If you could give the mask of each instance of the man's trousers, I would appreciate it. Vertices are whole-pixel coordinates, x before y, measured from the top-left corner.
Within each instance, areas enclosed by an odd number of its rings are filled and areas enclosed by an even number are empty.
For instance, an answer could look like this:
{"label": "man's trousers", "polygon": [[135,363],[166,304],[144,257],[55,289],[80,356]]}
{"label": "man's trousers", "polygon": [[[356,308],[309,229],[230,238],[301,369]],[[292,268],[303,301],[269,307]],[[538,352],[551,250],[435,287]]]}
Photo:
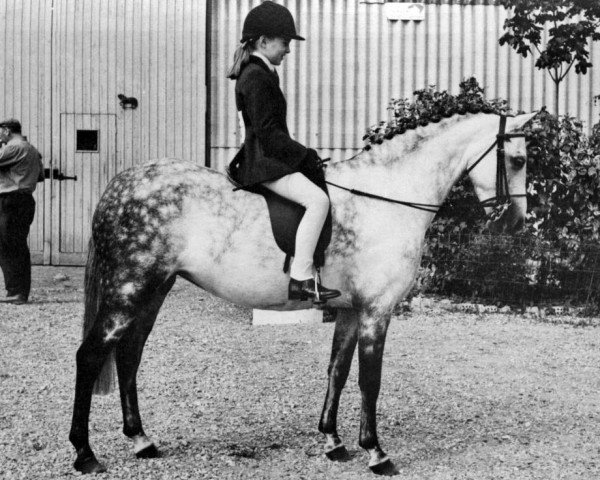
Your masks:
{"label": "man's trousers", "polygon": [[0,195],[0,266],[4,276],[5,286],[8,296],[21,294],[27,299],[29,295],[31,286],[31,266],[30,253],[27,242],[30,228],[35,212],[35,202],[31,194],[22,192],[14,192]]}

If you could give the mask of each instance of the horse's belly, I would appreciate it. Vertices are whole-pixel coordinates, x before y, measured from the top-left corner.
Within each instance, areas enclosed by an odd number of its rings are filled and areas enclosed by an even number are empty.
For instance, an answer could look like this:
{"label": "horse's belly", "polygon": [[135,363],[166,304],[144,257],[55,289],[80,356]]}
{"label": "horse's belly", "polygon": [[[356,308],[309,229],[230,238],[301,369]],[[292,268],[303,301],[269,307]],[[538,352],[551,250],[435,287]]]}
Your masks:
{"label": "horse's belly", "polygon": [[279,250],[272,235],[264,207],[260,211],[250,208],[241,212],[233,210],[226,215],[217,216],[212,212],[199,206],[191,207],[180,223],[180,227],[183,231],[183,241],[184,247],[178,259],[179,271],[182,275],[209,292],[239,305],[258,308],[273,306],[285,307],[288,303],[287,298],[287,287],[289,278],[283,271],[284,253]]}
{"label": "horse's belly", "polygon": [[[227,250],[218,255],[197,238],[192,238],[179,260],[179,272],[186,278],[212,294],[238,305],[253,308],[279,310],[299,310],[313,307],[310,301],[288,301],[288,292],[289,274],[283,272],[285,254],[278,249],[274,241],[270,242],[264,238],[273,236],[263,234],[261,239],[256,238],[253,246],[248,236],[243,236],[246,241],[233,241]],[[329,306],[347,308],[351,306],[351,300],[349,294],[345,292],[341,298],[328,301]],[[339,283],[339,279],[333,279],[329,275],[328,279],[333,287]]]}

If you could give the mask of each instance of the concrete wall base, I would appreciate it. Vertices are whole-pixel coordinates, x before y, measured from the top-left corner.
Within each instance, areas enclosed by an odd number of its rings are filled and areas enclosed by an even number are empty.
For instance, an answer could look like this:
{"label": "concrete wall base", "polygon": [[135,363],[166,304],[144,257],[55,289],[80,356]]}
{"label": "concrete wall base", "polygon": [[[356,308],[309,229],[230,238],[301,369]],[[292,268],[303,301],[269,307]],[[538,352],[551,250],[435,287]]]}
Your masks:
{"label": "concrete wall base", "polygon": [[253,309],[252,320],[252,325],[276,325],[299,324],[308,324],[323,323],[323,311],[315,309],[310,309],[290,311],[277,311]]}

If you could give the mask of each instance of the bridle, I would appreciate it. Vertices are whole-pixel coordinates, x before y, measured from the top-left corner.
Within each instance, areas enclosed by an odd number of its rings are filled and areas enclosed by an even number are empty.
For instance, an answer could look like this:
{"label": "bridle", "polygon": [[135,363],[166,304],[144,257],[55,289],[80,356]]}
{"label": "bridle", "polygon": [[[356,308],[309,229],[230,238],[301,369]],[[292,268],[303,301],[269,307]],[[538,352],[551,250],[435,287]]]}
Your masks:
{"label": "bridle", "polygon": [[[496,196],[487,199],[480,202],[483,207],[493,207],[510,204],[511,198],[518,197],[525,197],[527,194],[510,194],[509,190],[507,174],[505,162],[505,154],[504,143],[507,139],[527,136],[524,132],[512,133],[505,133],[507,117],[506,115],[500,115],[500,120],[499,131],[493,144],[470,166],[464,172],[468,174],[483,160],[494,147],[496,147],[497,161],[496,186]],[[349,192],[355,195],[402,205],[416,209],[436,213],[440,209],[442,205],[430,204],[413,202],[394,199],[346,187],[326,180],[327,184]]]}
{"label": "bridle", "polygon": [[[499,132],[496,136],[496,140],[471,166],[466,169],[465,173],[468,175],[496,145],[497,164],[496,179],[496,196],[479,202],[483,207],[509,203],[511,200],[511,195],[509,191],[507,174],[505,160],[504,140],[512,138],[524,137],[527,135],[523,132],[511,133],[505,133],[506,123],[507,119],[506,115],[500,115],[500,121]],[[523,197],[527,194],[513,194],[512,197]]]}

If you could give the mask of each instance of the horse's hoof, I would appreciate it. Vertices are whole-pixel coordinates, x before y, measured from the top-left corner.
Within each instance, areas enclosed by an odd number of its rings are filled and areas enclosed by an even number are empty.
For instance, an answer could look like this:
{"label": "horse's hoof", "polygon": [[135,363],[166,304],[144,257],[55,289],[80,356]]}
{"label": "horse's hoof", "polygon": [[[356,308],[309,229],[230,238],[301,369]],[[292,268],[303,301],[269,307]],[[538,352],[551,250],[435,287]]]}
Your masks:
{"label": "horse's hoof", "polygon": [[399,472],[397,468],[389,458],[386,458],[383,462],[373,465],[368,466],[374,474],[386,476],[393,476],[398,474]]}
{"label": "horse's hoof", "polygon": [[333,448],[330,450],[325,452],[325,454],[329,460],[334,461],[346,461],[350,459],[350,455],[345,446],[343,444]]}
{"label": "horse's hoof", "polygon": [[99,462],[98,461],[93,454],[89,456],[82,459],[78,458],[74,463],[73,466],[75,469],[83,474],[102,473],[107,471],[106,467]]}
{"label": "horse's hoof", "polygon": [[139,458],[158,458],[160,455],[160,453],[154,444],[152,444],[148,446],[137,452],[136,453],[136,457]]}

